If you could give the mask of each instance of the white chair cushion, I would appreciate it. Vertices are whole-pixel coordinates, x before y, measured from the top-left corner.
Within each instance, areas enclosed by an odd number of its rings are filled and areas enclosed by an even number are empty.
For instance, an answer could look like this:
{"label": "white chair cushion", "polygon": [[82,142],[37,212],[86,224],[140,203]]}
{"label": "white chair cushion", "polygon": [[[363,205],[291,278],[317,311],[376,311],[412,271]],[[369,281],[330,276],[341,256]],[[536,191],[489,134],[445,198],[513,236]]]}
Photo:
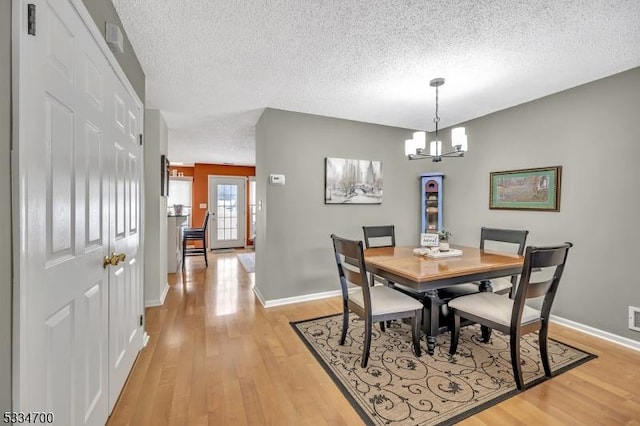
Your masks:
{"label": "white chair cushion", "polygon": [[[421,302],[394,289],[384,286],[375,286],[370,288],[372,315],[382,315],[397,312],[402,312],[416,310],[420,310],[424,307]],[[349,293],[349,300],[364,309],[364,300],[362,291]]]}
{"label": "white chair cushion", "polygon": [[505,277],[500,277],[502,278],[496,278],[489,280],[491,281],[492,291],[495,293],[509,289],[513,286],[511,282],[510,277],[509,278]]}
{"label": "white chair cushion", "polygon": [[[503,295],[492,293],[482,292],[471,295],[464,296],[451,300],[448,304],[449,308],[457,310],[459,315],[464,317],[464,312],[475,315],[505,326],[510,326],[513,307],[513,300]],[[540,318],[540,311],[526,305],[524,306],[521,324],[530,322]]]}
{"label": "white chair cushion", "polygon": [[375,275],[374,276],[373,274],[374,284],[378,284],[387,285],[388,281],[388,280],[382,277]]}

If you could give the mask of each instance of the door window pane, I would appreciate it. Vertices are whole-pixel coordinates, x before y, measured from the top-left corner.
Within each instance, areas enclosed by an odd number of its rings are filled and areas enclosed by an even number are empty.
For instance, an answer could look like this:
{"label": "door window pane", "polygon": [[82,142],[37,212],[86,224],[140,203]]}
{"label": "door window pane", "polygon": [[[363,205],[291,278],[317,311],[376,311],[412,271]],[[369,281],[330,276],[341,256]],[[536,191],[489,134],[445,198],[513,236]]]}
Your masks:
{"label": "door window pane", "polygon": [[238,231],[237,233],[238,210],[237,202],[238,194],[238,190],[237,185],[219,184],[217,188],[218,200],[217,199],[218,231],[217,229],[218,240],[223,241],[233,240],[237,239]]}
{"label": "door window pane", "polygon": [[249,204],[250,214],[250,235],[251,241],[255,239],[256,212],[256,184],[255,180],[251,180],[249,186],[250,206]]}

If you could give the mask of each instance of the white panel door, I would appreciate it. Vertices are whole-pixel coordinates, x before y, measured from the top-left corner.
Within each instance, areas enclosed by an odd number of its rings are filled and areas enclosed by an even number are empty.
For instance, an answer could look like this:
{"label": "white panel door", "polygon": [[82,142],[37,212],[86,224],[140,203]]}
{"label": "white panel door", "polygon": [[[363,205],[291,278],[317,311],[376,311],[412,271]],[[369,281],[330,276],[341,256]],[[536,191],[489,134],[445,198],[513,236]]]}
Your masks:
{"label": "white panel door", "polygon": [[[52,411],[55,416],[55,424],[66,425],[103,424],[108,414],[108,290],[109,270],[102,267],[102,259],[108,252],[108,205],[105,197],[109,189],[109,155],[106,142],[108,130],[103,112],[105,107],[105,84],[107,64],[99,49],[91,44],[83,23],[68,1],[29,1],[37,6],[37,36],[28,36],[24,30],[20,32],[24,56],[21,60],[20,115],[20,153],[21,179],[20,210],[24,213],[21,235],[24,245],[21,255],[20,322],[21,331],[19,373],[20,396],[17,411]],[[26,11],[26,1],[18,6]]]}
{"label": "white panel door", "polygon": [[245,237],[246,229],[246,208],[245,189],[247,180],[243,177],[227,177],[209,176],[209,206],[211,214],[210,223],[208,227],[209,237],[209,247],[213,249],[222,248],[244,247],[246,243]]}
{"label": "white panel door", "polygon": [[[142,341],[139,319],[142,309],[139,248],[140,149],[135,135],[142,129],[141,105],[129,97],[85,23],[89,15],[81,2],[74,0],[31,0],[15,2],[14,13],[17,36],[17,143],[13,161],[17,166],[16,193],[18,230],[16,308],[17,346],[15,350],[14,411],[51,411],[58,425],[103,425],[128,372]],[[125,133],[114,124],[114,92],[125,104]],[[126,261],[117,266],[103,267],[103,258],[113,252],[126,252]],[[27,34],[27,2],[36,6],[36,34]],[[109,350],[115,343],[109,334],[117,329],[127,336],[117,343],[119,351]],[[114,293],[125,307],[114,315]],[[119,370],[111,368],[111,356],[119,354]],[[116,208],[114,199],[121,200]]]}
{"label": "white panel door", "polygon": [[108,146],[113,154],[113,180],[109,197],[110,215],[110,230],[109,237],[112,254],[124,255],[124,260],[117,265],[110,267],[109,316],[110,335],[109,362],[110,391],[109,408],[113,408],[139,351],[143,345],[143,329],[141,317],[143,307],[140,250],[140,186],[142,167],[142,150],[138,140],[138,135],[141,130],[142,112],[121,84],[115,83],[110,94],[109,118],[113,131]]}

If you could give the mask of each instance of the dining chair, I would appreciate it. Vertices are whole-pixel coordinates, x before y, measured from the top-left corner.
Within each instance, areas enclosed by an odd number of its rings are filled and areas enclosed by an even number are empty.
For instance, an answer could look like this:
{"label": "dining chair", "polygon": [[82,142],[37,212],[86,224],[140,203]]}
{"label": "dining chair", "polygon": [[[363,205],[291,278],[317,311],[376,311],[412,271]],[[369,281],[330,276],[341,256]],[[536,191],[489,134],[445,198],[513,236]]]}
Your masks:
{"label": "dining chair", "polygon": [[[371,248],[386,247],[395,247],[396,244],[395,239],[395,229],[394,225],[377,225],[375,226],[363,226],[364,242],[367,249]],[[392,286],[393,282],[387,280],[381,277],[371,274],[374,280],[385,285]]]}
{"label": "dining chair", "polygon": [[396,244],[395,239],[395,229],[394,225],[377,225],[375,226],[363,226],[364,239],[365,247],[368,249],[372,247],[395,247]]}
{"label": "dining chair", "polygon": [[[505,229],[482,227],[481,232],[480,249],[485,249],[487,241],[491,245],[493,242],[499,244],[499,251],[504,251],[505,247],[514,249],[517,248],[514,252],[519,255],[523,255],[525,249],[527,237],[529,232],[528,230],[523,230]],[[511,298],[513,295],[513,290],[518,278],[518,274],[511,277],[496,278],[489,281],[482,281],[478,284],[481,290],[487,285],[490,284],[493,293],[504,294],[508,294]]]}
{"label": "dining chair", "polygon": [[[526,241],[529,231],[525,230],[506,229],[481,227],[480,246],[481,250],[487,249],[487,243],[498,251],[505,252],[513,252],[514,254],[523,255],[526,245]],[[441,295],[444,300],[447,301],[460,296],[486,290],[490,286],[492,292],[500,294],[511,294],[512,289],[517,281],[518,275],[510,277],[496,278],[489,280],[455,286],[442,290]]]}
{"label": "dining chair", "polygon": [[[526,248],[523,270],[514,297],[510,298],[496,293],[482,292],[453,299],[448,303],[453,317],[453,323],[450,348],[450,355],[455,355],[458,346],[461,318],[465,318],[509,335],[512,369],[518,390],[524,390],[524,385],[520,357],[520,338],[524,335],[539,330],[539,349],[546,377],[551,377],[547,345],[548,329],[551,307],[561,279],[569,250],[574,245],[568,242],[557,246],[535,247],[530,246]],[[552,278],[536,281],[532,281],[532,272],[539,272],[548,269],[553,273]],[[541,310],[526,305],[527,299],[544,297]]]}
{"label": "dining chair", "polygon": [[364,368],[367,366],[371,345],[373,322],[382,322],[394,319],[411,318],[411,324],[412,338],[415,355],[420,357],[421,353],[419,337],[419,325],[423,306],[420,302],[387,286],[374,286],[367,278],[362,241],[357,241],[345,239],[332,234],[334,251],[340,282],[343,304],[343,316],[342,331],[339,344],[344,346],[349,323],[349,312],[353,312],[365,322],[363,353],[360,366]]}
{"label": "dining chair", "polygon": [[[508,294],[510,298],[514,287],[517,281],[518,275],[508,277],[504,277],[453,286],[439,291],[439,296],[443,303],[442,313],[444,317],[442,323],[448,323],[450,329],[452,325],[448,307],[449,302],[453,299],[491,289],[491,292],[498,294]],[[480,238],[480,250],[488,249],[491,247],[498,251],[507,252],[513,252],[514,254],[523,255],[525,249],[526,241],[529,231],[525,230],[507,229],[482,227]],[[482,325],[481,329],[483,342],[489,342],[491,335],[491,329]],[[463,326],[470,325],[475,322],[468,320],[463,322]]]}
{"label": "dining chair", "polygon": [[[184,228],[182,236],[182,268],[185,268],[185,260],[186,256],[197,255],[204,255],[206,267],[208,265],[206,235],[207,226],[209,221],[210,213],[211,212],[207,211],[201,228]],[[201,242],[201,247],[188,247],[187,244],[190,241]]]}
{"label": "dining chair", "polygon": [[[394,225],[376,225],[374,226],[363,226],[364,242],[367,249],[371,248],[386,247],[395,247],[395,229]],[[374,283],[377,282],[383,285],[393,287],[394,283],[372,273],[370,275]],[[382,331],[385,332],[385,324],[383,321],[380,325]],[[390,321],[387,321],[386,325],[390,327]]]}

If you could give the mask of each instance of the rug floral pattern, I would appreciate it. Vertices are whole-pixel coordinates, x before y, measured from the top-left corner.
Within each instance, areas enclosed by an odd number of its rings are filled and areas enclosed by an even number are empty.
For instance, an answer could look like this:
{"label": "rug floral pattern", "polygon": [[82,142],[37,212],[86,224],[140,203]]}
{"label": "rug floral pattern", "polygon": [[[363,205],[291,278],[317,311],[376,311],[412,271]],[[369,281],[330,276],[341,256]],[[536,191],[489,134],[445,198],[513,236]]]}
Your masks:
{"label": "rug floral pattern", "polygon": [[[341,329],[341,314],[291,324],[368,424],[387,425],[419,425],[448,424],[458,421],[517,393],[511,366],[508,337],[494,330],[490,344],[481,342],[479,326],[462,327],[457,354],[453,358],[448,354],[449,334],[438,335],[436,351],[432,357],[427,354],[426,343],[422,338],[422,356],[418,358],[413,355],[409,325],[396,320],[383,334],[375,325],[368,367],[360,368],[362,352],[364,322],[352,314],[345,346],[338,345]],[[525,383],[539,382],[544,379],[544,371],[540,361],[537,334],[531,333],[521,341],[522,366]],[[560,372],[592,359],[592,355],[550,339],[549,349],[552,371]]]}

